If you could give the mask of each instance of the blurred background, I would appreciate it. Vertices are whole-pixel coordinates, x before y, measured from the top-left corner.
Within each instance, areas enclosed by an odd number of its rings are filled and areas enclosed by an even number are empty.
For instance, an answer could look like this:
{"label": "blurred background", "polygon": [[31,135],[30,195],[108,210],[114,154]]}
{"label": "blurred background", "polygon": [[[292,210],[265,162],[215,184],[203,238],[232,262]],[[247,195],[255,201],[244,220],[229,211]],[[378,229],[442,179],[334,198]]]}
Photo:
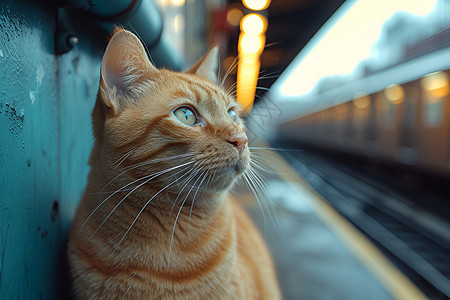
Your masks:
{"label": "blurred background", "polygon": [[65,297],[64,249],[72,219],[83,192],[89,170],[87,164],[93,141],[90,116],[97,93],[101,58],[109,36],[116,24],[128,29],[140,36],[156,66],[177,70],[184,70],[200,58],[214,45],[219,45],[221,85],[235,95],[244,112],[254,164],[252,179],[237,186],[236,193],[259,227],[272,253],[285,299],[447,299],[450,295],[450,0],[361,0],[344,1],[322,0],[97,0],[2,0],[0,7],[0,299],[56,299]]}

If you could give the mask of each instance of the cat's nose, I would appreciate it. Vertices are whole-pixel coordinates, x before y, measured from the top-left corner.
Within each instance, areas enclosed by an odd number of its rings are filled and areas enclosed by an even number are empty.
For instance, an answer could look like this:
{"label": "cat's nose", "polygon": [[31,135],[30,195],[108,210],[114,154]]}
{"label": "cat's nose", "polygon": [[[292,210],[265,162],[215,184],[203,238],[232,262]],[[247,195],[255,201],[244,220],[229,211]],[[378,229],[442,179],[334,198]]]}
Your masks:
{"label": "cat's nose", "polygon": [[227,139],[228,143],[229,143],[236,147],[239,153],[241,153],[245,145],[248,141],[248,139],[246,135],[245,134],[243,135],[236,135],[232,137]]}

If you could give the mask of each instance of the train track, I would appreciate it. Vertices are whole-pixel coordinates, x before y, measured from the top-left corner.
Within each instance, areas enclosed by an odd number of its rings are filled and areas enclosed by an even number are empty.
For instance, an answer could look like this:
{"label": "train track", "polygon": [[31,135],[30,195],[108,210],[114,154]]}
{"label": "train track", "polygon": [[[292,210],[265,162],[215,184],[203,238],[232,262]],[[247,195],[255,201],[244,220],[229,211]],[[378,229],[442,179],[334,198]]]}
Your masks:
{"label": "train track", "polygon": [[[412,195],[403,192],[401,188],[396,188],[395,184],[362,171],[305,150],[300,152],[283,151],[279,154],[284,156],[309,185],[340,213],[355,225],[399,267],[430,299],[450,299],[450,224],[449,219],[445,217],[450,207],[450,200],[442,199],[426,191]],[[443,216],[432,213],[437,204],[441,206]]]}

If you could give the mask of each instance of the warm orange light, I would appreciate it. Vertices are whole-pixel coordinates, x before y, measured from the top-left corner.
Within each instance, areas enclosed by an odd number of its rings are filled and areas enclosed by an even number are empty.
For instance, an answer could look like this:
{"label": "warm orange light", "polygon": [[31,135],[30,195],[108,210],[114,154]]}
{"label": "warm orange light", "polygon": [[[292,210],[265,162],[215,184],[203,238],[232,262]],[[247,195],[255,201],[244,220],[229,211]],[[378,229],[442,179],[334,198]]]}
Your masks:
{"label": "warm orange light", "polygon": [[178,7],[180,7],[184,5],[185,4],[185,0],[170,0],[172,4]]}
{"label": "warm orange light", "polygon": [[446,96],[450,93],[449,86],[449,79],[447,74],[441,71],[431,73],[423,77],[420,82],[423,89],[430,94],[433,98],[441,98]]}
{"label": "warm orange light", "polygon": [[252,10],[261,10],[265,9],[270,5],[271,1],[272,0],[242,0],[243,4],[248,8]]}
{"label": "warm orange light", "polygon": [[403,101],[404,97],[404,90],[402,86],[397,84],[391,84],[385,89],[384,94],[387,100],[391,101],[394,104],[399,104]]}
{"label": "warm orange light", "polygon": [[260,66],[259,60],[251,63],[247,63],[244,61],[240,60],[238,66],[237,79],[236,96],[237,100],[243,109],[244,113],[249,113],[252,108],[255,95],[258,77]]}
{"label": "warm orange light", "polygon": [[233,26],[238,26],[240,23],[243,16],[243,12],[238,8],[234,7],[232,7],[228,10],[226,18],[228,23]]}
{"label": "warm orange light", "polygon": [[250,14],[241,19],[241,32],[239,37],[238,46],[239,58],[237,76],[236,97],[243,110],[247,114],[251,111],[255,97],[257,84],[260,67],[260,56],[264,49],[265,41],[265,34],[267,27],[267,19],[258,14]]}
{"label": "warm orange light", "polygon": [[238,47],[240,52],[242,52],[250,54],[260,54],[264,48],[265,38],[264,36],[258,35],[241,34],[239,40],[239,45]]}
{"label": "warm orange light", "polygon": [[261,15],[253,13],[245,16],[241,21],[241,31],[251,35],[258,35],[263,34],[266,32],[267,28],[267,19]]}
{"label": "warm orange light", "polygon": [[362,109],[366,108],[370,106],[370,102],[371,100],[369,95],[362,93],[358,93],[355,97],[353,101],[353,105],[357,108]]}

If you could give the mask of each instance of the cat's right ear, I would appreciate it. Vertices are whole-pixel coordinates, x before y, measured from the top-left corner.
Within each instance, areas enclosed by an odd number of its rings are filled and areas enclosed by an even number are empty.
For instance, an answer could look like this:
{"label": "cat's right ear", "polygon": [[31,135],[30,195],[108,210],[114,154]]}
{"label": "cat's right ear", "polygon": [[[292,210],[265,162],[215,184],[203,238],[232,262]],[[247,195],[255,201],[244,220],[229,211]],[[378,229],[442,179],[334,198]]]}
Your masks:
{"label": "cat's right ear", "polygon": [[142,44],[138,38],[132,33],[121,28],[117,28],[109,42],[102,60],[100,86],[102,99],[105,105],[111,108],[114,113],[119,113],[127,103],[125,102],[135,100],[141,95],[146,83],[155,73],[159,72],[156,68],[150,61]]}

